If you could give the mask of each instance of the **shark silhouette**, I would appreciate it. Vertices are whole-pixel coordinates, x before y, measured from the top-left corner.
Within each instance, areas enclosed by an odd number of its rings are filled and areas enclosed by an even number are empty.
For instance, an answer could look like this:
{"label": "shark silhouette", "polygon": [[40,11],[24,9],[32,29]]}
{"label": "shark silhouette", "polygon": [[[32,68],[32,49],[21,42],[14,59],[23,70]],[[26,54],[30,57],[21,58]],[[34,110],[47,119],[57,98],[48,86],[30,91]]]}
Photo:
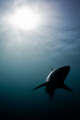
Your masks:
{"label": "shark silhouette", "polygon": [[70,66],[65,66],[60,68],[59,68],[55,70],[54,71],[52,67],[51,66],[51,71],[49,75],[47,77],[46,82],[38,86],[32,90],[32,91],[44,86],[46,86],[45,91],[46,89],[46,94],[47,92],[50,96],[50,101],[51,99],[55,93],[54,91],[57,89],[62,88],[69,91],[73,92],[71,89],[64,84],[64,80],[65,80],[70,70]]}

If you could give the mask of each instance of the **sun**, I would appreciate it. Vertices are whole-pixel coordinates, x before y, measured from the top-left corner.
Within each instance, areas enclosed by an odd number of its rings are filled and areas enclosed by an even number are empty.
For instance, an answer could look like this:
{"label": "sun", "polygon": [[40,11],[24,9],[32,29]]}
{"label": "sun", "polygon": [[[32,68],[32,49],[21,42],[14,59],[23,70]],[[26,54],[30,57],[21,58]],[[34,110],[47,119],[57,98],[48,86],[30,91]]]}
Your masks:
{"label": "sun", "polygon": [[36,10],[33,11],[32,9],[24,7],[20,8],[16,8],[13,14],[12,14],[8,16],[9,20],[9,23],[17,29],[30,30],[34,29],[38,26],[40,22],[40,18],[39,15]]}

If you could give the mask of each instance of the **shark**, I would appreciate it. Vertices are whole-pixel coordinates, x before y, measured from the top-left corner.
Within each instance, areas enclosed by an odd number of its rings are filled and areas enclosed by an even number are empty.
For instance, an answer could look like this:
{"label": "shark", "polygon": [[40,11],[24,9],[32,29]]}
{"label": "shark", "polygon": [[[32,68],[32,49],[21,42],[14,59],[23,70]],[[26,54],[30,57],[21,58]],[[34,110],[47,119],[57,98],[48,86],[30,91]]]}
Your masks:
{"label": "shark", "polygon": [[50,101],[52,99],[54,94],[55,94],[55,90],[59,90],[57,89],[61,88],[68,91],[73,92],[69,87],[64,84],[64,82],[70,70],[70,66],[65,66],[58,68],[54,70],[53,69],[51,66],[51,71],[47,77],[46,80],[46,82],[38,86],[31,90],[33,91],[41,87],[46,86],[46,88],[45,88],[47,95],[48,93],[50,97]]}

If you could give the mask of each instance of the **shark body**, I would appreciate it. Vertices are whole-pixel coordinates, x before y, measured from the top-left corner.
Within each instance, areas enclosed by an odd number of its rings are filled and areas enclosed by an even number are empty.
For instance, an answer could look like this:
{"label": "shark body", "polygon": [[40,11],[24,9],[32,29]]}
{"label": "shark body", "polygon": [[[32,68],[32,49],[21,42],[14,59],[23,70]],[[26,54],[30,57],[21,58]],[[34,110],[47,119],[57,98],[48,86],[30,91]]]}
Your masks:
{"label": "shark body", "polygon": [[46,82],[34,88],[32,91],[44,86],[46,86],[45,91],[46,89],[46,93],[48,93],[50,97],[50,101],[51,99],[55,93],[55,90],[61,88],[62,88],[69,91],[73,92],[70,88],[65,85],[64,82],[70,70],[70,66],[65,66],[60,68],[59,68],[55,70],[54,71],[52,67],[51,66],[51,71],[49,75],[47,77]]}

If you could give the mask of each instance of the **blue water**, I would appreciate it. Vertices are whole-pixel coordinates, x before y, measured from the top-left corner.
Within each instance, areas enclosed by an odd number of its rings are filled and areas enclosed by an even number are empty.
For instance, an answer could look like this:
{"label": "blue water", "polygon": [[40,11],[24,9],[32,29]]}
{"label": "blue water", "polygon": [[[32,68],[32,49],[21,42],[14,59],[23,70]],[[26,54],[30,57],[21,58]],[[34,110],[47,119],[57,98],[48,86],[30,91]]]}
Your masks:
{"label": "blue water", "polygon": [[[1,5],[0,6],[1,9],[0,14],[1,19],[0,22],[0,119],[3,120],[21,120],[19,119],[26,120],[33,120],[31,119],[38,120],[59,120],[57,119],[64,120],[79,120],[80,118],[80,62],[80,8],[80,2],[77,0],[73,2],[72,0],[63,2],[63,0],[59,1],[52,0],[48,1],[38,1],[34,0],[34,5],[32,1],[28,2],[29,5],[38,6],[38,12],[41,13],[41,21],[42,19],[41,25],[40,25],[34,30],[30,31],[16,30],[10,26],[10,25],[5,22],[6,19],[4,18],[7,13],[11,12],[11,8],[13,10],[14,6],[13,1],[8,0],[4,1],[0,0]],[[56,91],[52,101],[50,103],[48,94],[45,93],[45,87],[40,88],[34,91],[31,91],[32,89],[41,84],[45,82],[47,77],[50,72],[52,66],[54,70],[55,69],[60,67],[68,65],[72,68],[71,69],[65,81],[65,84],[73,90],[73,93],[62,89],[60,89]]]}
{"label": "blue water", "polygon": [[[13,64],[14,62],[10,64],[9,61],[6,61],[6,64],[2,64],[1,74],[0,79],[1,79],[0,84],[0,113],[2,118],[19,119],[42,119],[48,119],[52,120],[53,118],[56,119],[60,118],[64,120],[66,115],[66,119],[71,118],[69,119],[73,119],[74,115],[76,118],[78,114],[79,117],[80,102],[80,98],[79,89],[80,91],[79,82],[79,78],[80,80],[79,74],[79,70],[78,66],[73,65],[72,62],[68,61],[65,61],[62,65],[67,65],[67,62],[71,66],[71,70],[68,76],[65,81],[65,84],[69,86],[74,92],[73,93],[60,89],[57,91],[56,92],[51,102],[49,102],[49,97],[46,93],[45,95],[45,91],[44,87],[37,90],[33,92],[31,90],[38,85],[44,83],[46,78],[46,77],[50,71],[50,68],[51,64],[56,67],[61,66],[61,62],[57,62],[57,60],[54,64],[53,60],[48,63],[46,59],[46,61],[43,60],[43,62],[39,61],[38,62],[34,61],[34,63],[32,60],[31,64],[25,62],[25,66],[24,67],[24,62],[18,65],[18,62],[14,67]],[[62,59],[63,61],[63,56]]]}

